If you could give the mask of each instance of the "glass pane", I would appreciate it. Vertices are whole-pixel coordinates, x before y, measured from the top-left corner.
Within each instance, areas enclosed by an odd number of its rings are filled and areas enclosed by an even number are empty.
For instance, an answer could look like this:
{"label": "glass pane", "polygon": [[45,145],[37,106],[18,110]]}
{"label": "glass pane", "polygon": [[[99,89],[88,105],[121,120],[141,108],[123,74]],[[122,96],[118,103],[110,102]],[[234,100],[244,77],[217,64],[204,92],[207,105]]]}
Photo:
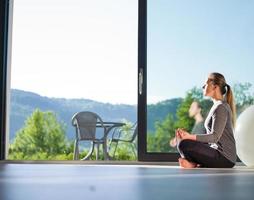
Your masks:
{"label": "glass pane", "polygon": [[254,59],[253,55],[254,49],[254,28],[253,23],[254,15],[253,11],[254,7],[254,1],[226,0],[207,0],[209,1],[187,0],[182,1],[172,0],[148,0],[147,39],[147,130],[148,137],[147,144],[148,152],[175,152],[177,148],[169,146],[169,142],[174,136],[174,130],[179,127],[192,131],[194,127],[197,132],[202,132],[202,124],[197,126],[198,121],[195,121],[195,112],[200,112],[193,108],[189,113],[189,109],[193,101],[199,101],[202,110],[201,114],[204,118],[212,103],[211,100],[203,98],[202,92],[201,88],[207,76],[211,72],[220,72],[225,76],[227,83],[233,87],[238,112],[238,116],[245,107],[253,103],[254,94],[254,81],[253,77],[254,71]]}
{"label": "glass pane", "polygon": [[[64,160],[73,158],[73,142],[75,138],[75,128],[72,124],[72,117],[76,112],[89,111],[97,113],[104,122],[122,122],[126,124],[124,128],[128,128],[137,121],[137,37],[138,3],[134,0],[109,0],[105,1],[97,0],[23,0],[14,2],[13,32],[11,82],[10,139],[10,150],[8,159],[43,159]],[[135,159],[130,144],[118,146],[115,159]],[[91,142],[80,147],[81,154],[84,156]],[[98,131],[98,138],[102,137],[103,131]],[[102,148],[100,145],[100,157]],[[83,147],[86,151],[82,153]]]}

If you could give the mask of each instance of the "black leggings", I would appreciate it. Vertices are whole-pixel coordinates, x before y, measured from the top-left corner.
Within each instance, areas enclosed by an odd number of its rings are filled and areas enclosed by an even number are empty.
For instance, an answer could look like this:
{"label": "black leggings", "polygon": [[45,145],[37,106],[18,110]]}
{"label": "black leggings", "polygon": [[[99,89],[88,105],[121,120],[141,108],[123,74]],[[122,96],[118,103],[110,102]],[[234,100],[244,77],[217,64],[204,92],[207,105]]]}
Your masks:
{"label": "black leggings", "polygon": [[200,164],[200,167],[215,168],[232,168],[235,164],[227,159],[217,150],[209,146],[208,144],[192,140],[190,140],[186,139],[181,141],[178,146],[178,150],[182,157],[191,162],[198,164]]}

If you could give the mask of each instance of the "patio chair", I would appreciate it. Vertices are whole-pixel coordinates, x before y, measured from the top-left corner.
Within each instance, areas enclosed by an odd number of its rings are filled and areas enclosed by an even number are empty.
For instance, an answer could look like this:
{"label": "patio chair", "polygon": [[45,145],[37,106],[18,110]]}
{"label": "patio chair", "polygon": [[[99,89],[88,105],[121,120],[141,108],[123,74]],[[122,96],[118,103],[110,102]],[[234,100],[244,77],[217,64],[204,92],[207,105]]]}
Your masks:
{"label": "patio chair", "polygon": [[109,148],[110,150],[112,144],[115,143],[115,146],[112,157],[115,158],[115,154],[118,147],[118,144],[123,142],[124,143],[129,143],[131,146],[132,151],[136,159],[137,157],[137,152],[136,154],[137,149],[135,141],[136,137],[137,137],[138,131],[137,123],[136,123],[129,129],[131,130],[125,130],[121,128],[115,129],[112,135],[112,137],[110,141]]}
{"label": "patio chair", "polygon": [[92,112],[86,111],[82,111],[84,112],[79,112],[73,115],[72,120],[72,124],[75,128],[76,132],[76,136],[74,146],[74,154],[73,159],[75,160],[79,160],[79,142],[82,141],[91,141],[91,144],[90,149],[88,153],[82,160],[89,160],[94,150],[94,146],[98,147],[97,148],[96,155],[96,160],[98,159],[99,153],[99,145],[104,143],[104,135],[100,138],[96,138],[96,128],[99,127],[104,129],[102,133],[105,133],[105,127],[101,118],[98,114]]}

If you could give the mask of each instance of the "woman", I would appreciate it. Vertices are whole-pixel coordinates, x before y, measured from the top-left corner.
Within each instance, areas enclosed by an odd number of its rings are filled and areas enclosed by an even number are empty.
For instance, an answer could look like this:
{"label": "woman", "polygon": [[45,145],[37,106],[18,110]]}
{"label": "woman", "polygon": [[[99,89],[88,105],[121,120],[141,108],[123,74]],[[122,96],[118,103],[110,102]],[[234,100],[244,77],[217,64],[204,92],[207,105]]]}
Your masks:
{"label": "woman", "polygon": [[179,165],[184,168],[206,167],[213,168],[231,168],[235,165],[236,159],[236,150],[235,141],[233,133],[233,128],[235,124],[235,108],[233,96],[232,91],[230,87],[227,83],[223,75],[219,73],[211,73],[208,77],[207,81],[203,87],[203,91],[204,95],[212,98],[214,103],[205,121],[206,134],[202,134],[194,135],[187,132],[182,129],[176,129],[176,138],[181,141],[178,146],[178,150],[182,158],[179,158]]}

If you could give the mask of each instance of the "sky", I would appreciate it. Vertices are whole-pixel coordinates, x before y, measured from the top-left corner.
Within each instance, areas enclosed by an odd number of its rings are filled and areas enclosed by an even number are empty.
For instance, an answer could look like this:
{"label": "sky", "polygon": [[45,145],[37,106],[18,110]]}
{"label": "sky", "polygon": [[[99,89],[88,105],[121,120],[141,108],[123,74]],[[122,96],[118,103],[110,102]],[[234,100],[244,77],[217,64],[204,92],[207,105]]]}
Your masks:
{"label": "sky", "polygon": [[43,96],[67,98],[85,98],[103,102],[137,104],[137,67],[138,9],[136,0],[66,0],[23,0],[14,2],[13,21],[13,34],[12,57],[11,80],[11,88],[34,92]]}
{"label": "sky", "polygon": [[148,97],[148,102],[156,102],[171,97],[175,97],[184,96],[188,90],[195,86],[201,88],[208,74],[215,71],[223,73],[229,85],[230,84],[250,82],[254,85],[254,18],[254,1],[246,0],[243,1],[239,0],[185,0],[178,1],[174,0],[158,0],[156,1],[148,0],[148,29],[147,33],[148,40],[147,44],[148,50],[148,59],[147,63],[148,83],[147,87]]}
{"label": "sky", "polygon": [[[132,0],[35,0],[14,1],[11,87],[37,93],[43,96],[67,98],[85,98],[103,102],[137,104],[137,62],[138,56],[137,52],[138,44],[138,0]],[[254,49],[254,1],[246,0],[180,0],[148,0],[148,12],[147,71],[148,75],[147,94],[148,103],[155,103],[162,100],[178,97],[183,97],[188,90],[195,86],[201,87],[209,73],[215,71],[224,74],[229,84],[249,82],[254,85],[254,59],[253,55]]]}

